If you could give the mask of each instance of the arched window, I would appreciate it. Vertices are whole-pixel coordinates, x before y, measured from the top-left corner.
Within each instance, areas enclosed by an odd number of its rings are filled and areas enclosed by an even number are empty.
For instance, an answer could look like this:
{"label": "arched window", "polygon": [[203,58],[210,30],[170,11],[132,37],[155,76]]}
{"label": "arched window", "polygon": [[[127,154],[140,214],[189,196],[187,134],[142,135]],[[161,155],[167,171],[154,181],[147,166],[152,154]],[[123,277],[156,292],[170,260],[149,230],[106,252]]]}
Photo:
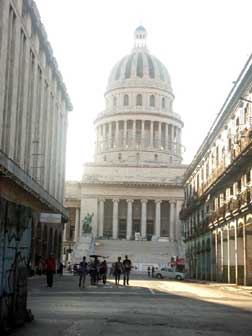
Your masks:
{"label": "arched window", "polygon": [[140,94],[138,94],[136,98],[136,105],[138,106],[142,106],[142,95]]}
{"label": "arched window", "polygon": [[166,101],[164,97],[162,99],[162,108],[164,109],[166,106]]}
{"label": "arched window", "polygon": [[123,104],[124,106],[128,106],[129,104],[129,97],[126,93],[126,95],[124,95]]}
{"label": "arched window", "polygon": [[117,99],[114,95],[113,100],[113,105],[116,106],[117,104]]}
{"label": "arched window", "polygon": [[153,107],[155,106],[155,97],[156,96],[152,95],[150,97],[150,106]]}

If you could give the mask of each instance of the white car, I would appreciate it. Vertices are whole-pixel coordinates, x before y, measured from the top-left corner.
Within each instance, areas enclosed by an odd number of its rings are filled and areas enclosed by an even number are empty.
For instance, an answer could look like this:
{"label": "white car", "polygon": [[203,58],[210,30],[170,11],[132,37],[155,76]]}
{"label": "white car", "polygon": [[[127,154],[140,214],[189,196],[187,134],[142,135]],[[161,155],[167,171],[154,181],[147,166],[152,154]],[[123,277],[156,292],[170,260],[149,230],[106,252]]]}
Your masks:
{"label": "white car", "polygon": [[171,279],[184,280],[185,278],[185,274],[181,272],[175,272],[177,271],[171,268],[165,268],[165,267],[156,271],[156,278],[160,279],[165,278]]}

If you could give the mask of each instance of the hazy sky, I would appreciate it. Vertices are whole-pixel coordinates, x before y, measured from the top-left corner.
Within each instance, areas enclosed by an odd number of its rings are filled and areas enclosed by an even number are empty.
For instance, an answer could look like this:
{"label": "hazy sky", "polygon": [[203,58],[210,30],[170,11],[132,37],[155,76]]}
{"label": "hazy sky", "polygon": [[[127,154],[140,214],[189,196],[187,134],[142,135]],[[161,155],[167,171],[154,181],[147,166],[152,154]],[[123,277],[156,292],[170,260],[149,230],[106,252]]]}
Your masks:
{"label": "hazy sky", "polygon": [[119,0],[36,0],[45,27],[74,107],[69,116],[66,179],[77,180],[81,178],[83,162],[92,161],[95,141],[93,123],[97,114],[104,109],[104,94],[111,69],[117,61],[132,50],[134,29],[142,23],[148,31],[147,46],[151,53],[158,57],[170,73],[175,96],[174,111],[180,114],[184,123],[182,139],[185,146],[184,162],[189,164],[207,133],[214,119],[249,55],[252,48],[252,0]]}

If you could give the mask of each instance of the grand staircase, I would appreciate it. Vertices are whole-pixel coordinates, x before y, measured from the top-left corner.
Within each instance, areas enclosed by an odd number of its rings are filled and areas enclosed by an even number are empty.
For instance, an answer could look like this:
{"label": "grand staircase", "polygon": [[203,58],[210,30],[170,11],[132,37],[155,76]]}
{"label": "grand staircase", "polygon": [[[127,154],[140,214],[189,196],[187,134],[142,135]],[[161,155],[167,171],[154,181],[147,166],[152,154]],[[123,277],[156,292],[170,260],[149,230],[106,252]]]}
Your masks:
{"label": "grand staircase", "polygon": [[119,255],[123,260],[125,255],[128,255],[136,269],[140,271],[146,270],[149,265],[157,266],[166,265],[171,259],[171,257],[184,257],[185,253],[184,244],[182,241],[174,242],[175,241],[161,240],[157,241],[114,240],[96,240],[96,254],[101,255],[107,257],[107,261],[110,263],[116,261]]}

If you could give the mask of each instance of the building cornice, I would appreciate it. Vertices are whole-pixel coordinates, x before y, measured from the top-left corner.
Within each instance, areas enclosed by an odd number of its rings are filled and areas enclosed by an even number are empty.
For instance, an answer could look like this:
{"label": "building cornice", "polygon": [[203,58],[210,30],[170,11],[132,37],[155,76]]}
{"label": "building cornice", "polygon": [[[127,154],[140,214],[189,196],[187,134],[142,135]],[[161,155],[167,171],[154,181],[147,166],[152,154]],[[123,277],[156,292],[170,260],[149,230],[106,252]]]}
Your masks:
{"label": "building cornice", "polygon": [[142,168],[161,169],[159,168],[168,169],[182,169],[184,170],[189,166],[184,164],[172,165],[173,164],[165,165],[160,165],[154,164],[156,165],[146,164],[135,164],[111,163],[89,162],[84,164],[84,167],[103,167],[114,168],[118,167],[133,168]]}
{"label": "building cornice", "polygon": [[112,186],[116,185],[126,187],[141,187],[145,188],[154,187],[162,187],[160,188],[167,187],[174,187],[183,189],[183,184],[181,183],[177,183],[167,182],[169,183],[161,182],[136,182],[138,181],[132,182],[112,181],[91,181],[83,180],[82,182],[82,186],[99,185],[105,185],[109,186],[112,185]]}
{"label": "building cornice", "polygon": [[200,161],[202,160],[211,144],[213,143],[216,136],[223,126],[224,122],[233,110],[239,105],[240,99],[248,88],[252,81],[252,54],[251,54],[244,66],[237,79],[233,87],[227,97],[211,127],[206,137],[197,152],[187,170],[185,174],[185,182],[196,168]]}
{"label": "building cornice", "polygon": [[150,116],[153,117],[157,118],[157,117],[168,120],[173,120],[179,123],[183,128],[184,124],[182,120],[181,120],[179,115],[177,114],[171,114],[155,112],[151,112],[127,111],[128,112],[105,113],[99,114],[97,118],[94,121],[94,125],[98,123],[99,121],[109,119],[121,119],[122,116],[132,117],[133,115],[137,116],[134,118],[130,118],[132,119],[139,120],[139,117],[145,118],[146,121]]}

